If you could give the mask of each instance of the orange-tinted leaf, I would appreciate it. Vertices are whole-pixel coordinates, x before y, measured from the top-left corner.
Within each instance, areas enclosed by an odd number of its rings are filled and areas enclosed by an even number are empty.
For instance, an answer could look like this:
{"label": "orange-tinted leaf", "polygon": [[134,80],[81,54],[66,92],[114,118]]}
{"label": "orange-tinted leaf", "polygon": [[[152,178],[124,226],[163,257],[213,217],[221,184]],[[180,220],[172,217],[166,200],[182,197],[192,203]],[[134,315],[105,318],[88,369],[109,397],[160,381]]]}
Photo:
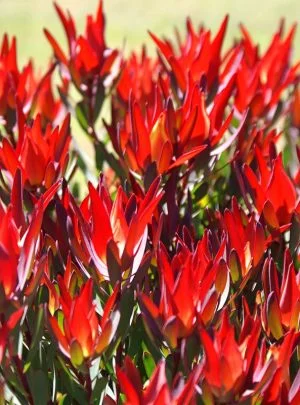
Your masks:
{"label": "orange-tinted leaf", "polygon": [[267,314],[268,328],[269,326],[271,332],[275,339],[280,339],[283,335],[282,323],[280,309],[280,308],[275,294],[273,290],[269,295],[267,301]]}

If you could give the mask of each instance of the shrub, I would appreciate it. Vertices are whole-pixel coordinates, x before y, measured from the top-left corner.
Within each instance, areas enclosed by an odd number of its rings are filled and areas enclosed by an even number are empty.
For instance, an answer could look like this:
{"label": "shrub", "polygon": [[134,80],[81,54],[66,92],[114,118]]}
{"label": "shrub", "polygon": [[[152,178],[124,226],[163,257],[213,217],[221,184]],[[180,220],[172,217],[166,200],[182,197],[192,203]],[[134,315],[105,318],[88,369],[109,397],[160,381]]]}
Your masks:
{"label": "shrub", "polygon": [[[101,0],[96,16],[87,18],[85,33],[79,35],[71,15],[54,5],[66,33],[68,48],[64,49],[47,29],[44,33],[54,52],[47,72],[38,76],[31,62],[20,70],[17,63],[16,40],[3,37],[0,55],[0,107],[1,123],[0,156],[0,360],[2,401],[25,404],[67,403],[142,404],[298,404],[300,400],[299,344],[300,340],[300,205],[299,92],[300,64],[292,61],[291,55],[295,26],[284,35],[284,24],[275,32],[267,49],[262,52],[243,25],[239,41],[222,50],[228,20],[226,16],[215,36],[204,27],[195,28],[188,18],[185,37],[162,39],[150,34],[157,48],[157,56],[149,56],[145,48],[126,57],[117,49],[112,49],[106,44],[103,5]],[[93,166],[88,162],[84,151],[76,142],[79,136],[94,149]],[[104,102],[111,111],[103,113]]]}

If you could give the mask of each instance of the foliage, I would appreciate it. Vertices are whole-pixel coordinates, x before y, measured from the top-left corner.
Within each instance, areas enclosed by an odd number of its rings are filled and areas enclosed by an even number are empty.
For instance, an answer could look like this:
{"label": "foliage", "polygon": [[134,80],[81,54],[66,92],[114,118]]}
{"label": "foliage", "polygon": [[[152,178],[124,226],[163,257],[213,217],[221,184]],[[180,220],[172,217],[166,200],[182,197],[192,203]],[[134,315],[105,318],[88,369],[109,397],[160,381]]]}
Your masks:
{"label": "foliage", "polygon": [[[19,70],[15,38],[3,37],[0,55],[0,266],[0,394],[3,400],[24,404],[66,403],[117,404],[294,404],[300,403],[300,245],[300,141],[300,63],[293,63],[291,56],[295,26],[284,35],[284,22],[279,26],[266,50],[262,53],[243,25],[240,39],[223,51],[223,44],[228,20],[226,16],[215,36],[203,26],[195,28],[188,18],[185,38],[175,35],[175,41],[150,34],[157,47],[157,55],[151,58],[144,48],[126,58],[119,49],[112,49],[106,44],[103,5],[101,0],[96,15],[88,17],[84,34],[78,34],[73,18],[56,4],[56,10],[67,37],[67,49],[63,48],[50,31],[45,28],[45,35],[54,53],[48,69],[43,75],[37,74],[31,62]],[[82,129],[81,135],[94,149],[94,166],[90,168],[83,150],[77,147],[72,135],[77,121]],[[81,199],[83,183],[77,179],[80,172],[87,184],[87,195]],[[111,114],[101,120],[104,104],[109,106]]]}

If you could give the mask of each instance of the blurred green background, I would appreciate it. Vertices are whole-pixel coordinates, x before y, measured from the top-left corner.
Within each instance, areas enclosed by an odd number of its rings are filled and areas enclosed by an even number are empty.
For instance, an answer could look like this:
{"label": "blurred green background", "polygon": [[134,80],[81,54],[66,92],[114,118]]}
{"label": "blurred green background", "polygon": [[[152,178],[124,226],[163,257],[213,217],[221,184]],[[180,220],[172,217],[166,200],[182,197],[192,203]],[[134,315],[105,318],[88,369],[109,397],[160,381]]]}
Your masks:
{"label": "blurred green background", "polygon": [[[228,12],[230,19],[226,40],[228,44],[234,37],[238,37],[239,33],[238,24],[244,22],[255,41],[264,47],[268,44],[273,34],[277,29],[281,17],[285,17],[288,26],[295,22],[300,21],[300,9],[299,0],[174,0],[104,0],[104,6],[106,17],[106,36],[108,45],[112,47],[125,47],[126,54],[133,49],[140,49],[141,45],[145,43],[150,47],[150,52],[154,52],[155,48],[146,30],[150,30],[159,35],[171,36],[175,26],[184,32],[186,16],[190,16],[195,25],[203,23],[215,33],[224,17]],[[0,39],[5,32],[17,36],[18,45],[19,67],[23,66],[30,57],[34,58],[35,65],[45,68],[51,55],[51,49],[43,33],[43,28],[47,27],[62,45],[66,42],[62,27],[54,9],[52,0],[0,0]],[[98,0],[56,0],[65,9],[69,9],[76,22],[78,33],[83,32],[87,14],[93,14],[97,11]],[[91,144],[83,134],[77,122],[73,119],[72,124],[73,143],[89,168],[90,181],[96,174],[94,169],[94,151]],[[77,172],[75,181],[79,182],[82,197],[85,193],[85,182],[82,172]],[[300,58],[300,35],[298,32],[295,43],[295,55]],[[107,119],[110,110],[104,106],[102,113]]]}
{"label": "blurred green background", "polygon": [[[137,48],[143,43],[148,43],[153,52],[153,47],[147,33],[148,28],[158,34],[171,35],[175,25],[183,30],[185,26],[185,19],[189,14],[195,24],[203,22],[215,32],[225,14],[229,12],[230,20],[227,42],[238,35],[238,24],[243,21],[263,48],[268,42],[278,25],[280,17],[285,17],[288,24],[300,21],[300,5],[299,0],[254,0],[250,1],[222,0],[104,0],[104,6],[107,19],[107,38],[109,45],[122,47],[126,38],[126,50]],[[5,32],[16,35],[18,39],[19,60],[22,64],[33,54],[38,65],[45,65],[51,53],[50,48],[42,32],[42,28],[47,26],[56,37],[63,40],[64,36],[51,0],[0,0],[1,9],[0,18],[0,36]],[[83,30],[86,14],[94,13],[97,7],[98,0],[58,0],[57,2],[64,8],[68,8],[76,20],[79,31]],[[298,33],[295,43],[295,54],[300,57],[300,36]]]}

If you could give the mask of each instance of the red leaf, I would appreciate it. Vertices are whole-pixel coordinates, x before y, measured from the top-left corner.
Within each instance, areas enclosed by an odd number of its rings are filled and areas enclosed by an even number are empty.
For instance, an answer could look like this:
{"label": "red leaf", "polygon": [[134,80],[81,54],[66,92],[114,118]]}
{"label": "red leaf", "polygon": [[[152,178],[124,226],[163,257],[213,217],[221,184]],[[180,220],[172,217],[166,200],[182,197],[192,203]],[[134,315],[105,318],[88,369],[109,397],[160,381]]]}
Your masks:
{"label": "red leaf", "polygon": [[281,225],[290,222],[291,216],[296,206],[296,197],[297,199],[295,188],[291,180],[285,172],[282,163],[282,159],[279,155],[275,160],[267,192],[268,192],[268,197],[272,203],[276,211],[279,221]]}
{"label": "red leaf", "polygon": [[127,401],[128,404],[137,405],[141,405],[139,393],[137,392],[135,387],[127,376],[125,372],[121,370],[119,366],[117,366],[116,369],[117,378],[121,388],[122,392],[125,394]]}
{"label": "red leaf", "polygon": [[12,212],[13,217],[16,225],[19,229],[20,228],[24,229],[25,225],[25,220],[23,208],[23,198],[22,177],[21,171],[22,170],[18,169],[15,174],[13,184],[11,196]]}
{"label": "red leaf", "polygon": [[206,378],[209,384],[215,387],[221,387],[221,382],[219,372],[219,368],[220,364],[218,356],[216,352],[212,341],[206,330],[202,329],[200,331],[200,337],[204,348],[205,354],[205,363],[204,370]]}
{"label": "red leaf", "polygon": [[192,159],[198,155],[200,153],[207,148],[207,145],[203,145],[194,148],[188,152],[186,152],[179,157],[174,163],[170,165],[168,170],[171,170],[176,167],[180,166],[184,163]]}
{"label": "red leaf", "polygon": [[58,60],[65,65],[68,66],[68,61],[64,53],[59,45],[55,39],[50,32],[46,29],[44,29],[44,32],[53,49],[55,55]]}
{"label": "red leaf", "polygon": [[93,221],[92,224],[92,238],[93,244],[97,253],[101,260],[106,261],[106,252],[107,242],[113,237],[112,230],[110,222],[109,215],[106,208],[103,203],[103,202],[98,193],[93,186],[89,182],[89,191],[91,206],[91,212]]}

